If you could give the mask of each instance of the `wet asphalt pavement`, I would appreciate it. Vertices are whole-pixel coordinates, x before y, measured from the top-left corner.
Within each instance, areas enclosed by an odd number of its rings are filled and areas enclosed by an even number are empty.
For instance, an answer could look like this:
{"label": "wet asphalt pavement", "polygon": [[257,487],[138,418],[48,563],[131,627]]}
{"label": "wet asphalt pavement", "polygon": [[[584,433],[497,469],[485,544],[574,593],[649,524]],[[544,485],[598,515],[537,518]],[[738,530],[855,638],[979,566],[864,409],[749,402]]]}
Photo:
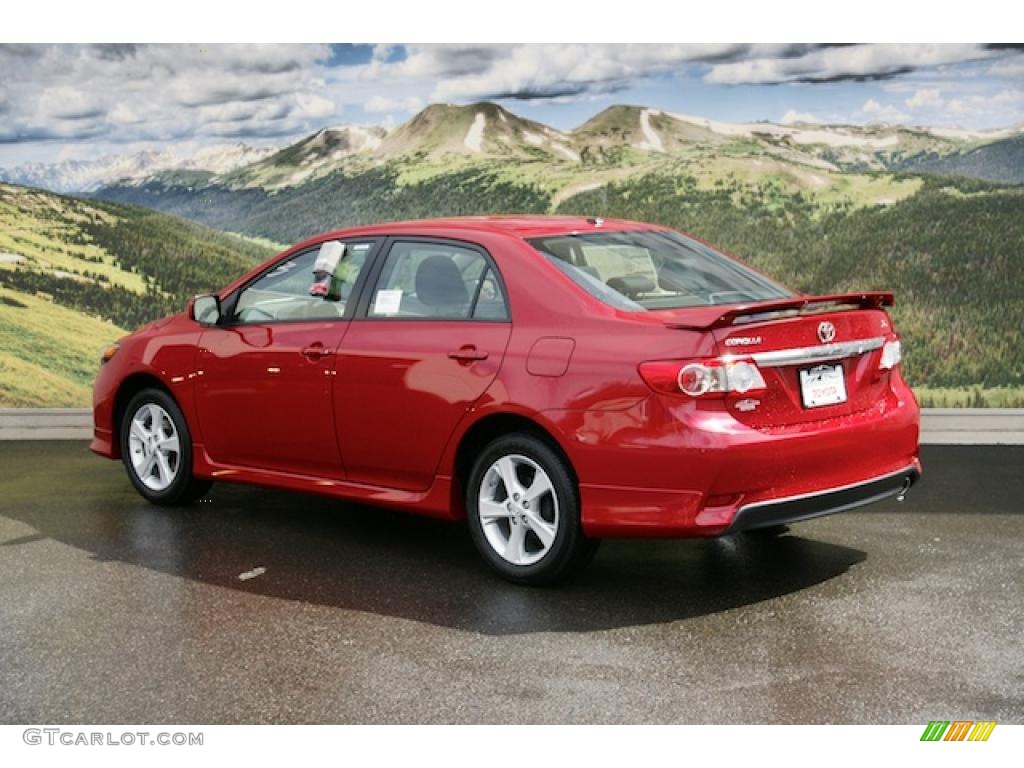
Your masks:
{"label": "wet asphalt pavement", "polygon": [[[91,456],[82,442],[0,443],[0,723],[443,722],[923,723],[933,719],[986,719],[1024,723],[1024,447],[929,447],[924,450],[925,478],[901,506],[894,502],[801,524],[776,541],[739,536],[707,541],[607,541],[584,576],[557,589],[508,586],[483,569],[462,527],[308,496],[219,484],[206,501],[184,510],[151,507],[135,494],[120,465]],[[267,571],[246,581],[237,578],[256,567]]]}

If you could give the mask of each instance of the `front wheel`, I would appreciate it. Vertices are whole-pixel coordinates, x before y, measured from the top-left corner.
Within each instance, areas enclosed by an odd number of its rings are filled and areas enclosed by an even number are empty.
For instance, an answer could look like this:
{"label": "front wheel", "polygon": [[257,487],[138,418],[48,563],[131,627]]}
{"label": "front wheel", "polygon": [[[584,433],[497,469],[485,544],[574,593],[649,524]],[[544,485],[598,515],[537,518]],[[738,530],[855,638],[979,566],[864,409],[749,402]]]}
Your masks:
{"label": "front wheel", "polygon": [[192,445],[189,430],[183,414],[174,399],[164,391],[155,388],[141,391],[129,402],[120,426],[120,442],[122,458],[130,479],[141,495],[154,504],[172,506],[186,504],[205,494],[212,485],[211,481],[192,477]]}
{"label": "front wheel", "polygon": [[466,510],[470,532],[477,549],[491,568],[508,580],[531,585],[551,584],[564,579],[587,564],[596,552],[599,541],[585,538],[581,529],[579,496],[576,485],[564,460],[544,442],[528,434],[517,433],[498,438],[488,445],[476,461],[467,486]]}

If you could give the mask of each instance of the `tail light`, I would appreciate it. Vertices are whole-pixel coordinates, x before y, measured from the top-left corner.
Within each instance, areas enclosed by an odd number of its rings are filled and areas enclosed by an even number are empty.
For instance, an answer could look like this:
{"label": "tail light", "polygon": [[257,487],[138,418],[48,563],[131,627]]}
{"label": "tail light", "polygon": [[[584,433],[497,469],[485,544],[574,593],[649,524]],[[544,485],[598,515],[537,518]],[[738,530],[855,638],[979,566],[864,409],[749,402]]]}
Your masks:
{"label": "tail light", "polygon": [[656,391],[672,394],[685,394],[692,397],[721,396],[728,392],[741,393],[762,391],[767,387],[760,371],[752,359],[743,357],[726,356],[696,361],[652,361],[639,364],[639,372],[646,383]]}
{"label": "tail light", "polygon": [[902,354],[901,343],[899,339],[888,341],[883,345],[879,366],[880,370],[890,370],[900,363],[902,359]]}

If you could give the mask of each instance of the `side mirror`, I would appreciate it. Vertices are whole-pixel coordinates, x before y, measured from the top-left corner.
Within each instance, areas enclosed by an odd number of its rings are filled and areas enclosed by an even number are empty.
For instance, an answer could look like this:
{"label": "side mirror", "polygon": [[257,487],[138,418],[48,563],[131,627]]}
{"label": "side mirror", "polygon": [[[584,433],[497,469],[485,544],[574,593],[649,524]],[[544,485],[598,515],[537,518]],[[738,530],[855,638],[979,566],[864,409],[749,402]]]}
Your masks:
{"label": "side mirror", "polygon": [[190,315],[193,320],[203,325],[215,325],[219,322],[221,314],[220,300],[215,294],[195,296],[190,303]]}

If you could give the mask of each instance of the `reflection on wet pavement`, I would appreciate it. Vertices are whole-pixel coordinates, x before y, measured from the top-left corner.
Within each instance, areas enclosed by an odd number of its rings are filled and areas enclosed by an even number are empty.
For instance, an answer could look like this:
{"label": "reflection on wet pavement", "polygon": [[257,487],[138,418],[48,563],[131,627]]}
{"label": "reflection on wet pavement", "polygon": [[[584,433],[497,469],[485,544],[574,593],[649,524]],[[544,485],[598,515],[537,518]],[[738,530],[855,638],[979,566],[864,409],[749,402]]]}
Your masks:
{"label": "reflection on wet pavement", "polygon": [[[202,503],[183,509],[153,508],[135,494],[118,465],[89,456],[80,443],[0,444],[5,494],[0,502],[0,636],[0,720],[167,721],[491,721],[498,716],[525,721],[870,721],[895,707],[906,719],[934,702],[976,702],[950,715],[1002,718],[1021,701],[1021,681],[990,670],[969,680],[968,693],[947,693],[913,661],[937,641],[999,648],[1020,628],[1020,607],[1004,607],[1023,585],[1020,569],[1010,574],[992,553],[1024,530],[1007,469],[1024,457],[1015,449],[973,449],[988,472],[1007,476],[970,509],[990,516],[965,515],[943,483],[977,483],[957,449],[935,449],[925,456],[926,480],[902,508],[892,504],[797,526],[779,540],[737,536],[713,541],[606,541],[589,571],[558,589],[531,589],[505,584],[483,568],[461,526],[315,497],[222,484]],[[831,686],[847,693],[831,710],[813,704]],[[132,664],[121,662],[103,643],[123,643]],[[988,595],[980,601],[942,602],[941,595]],[[436,694],[419,697],[410,688],[430,683]],[[970,633],[948,622],[970,620]],[[1020,648],[1000,662],[1007,671]],[[459,705],[445,691],[462,690]],[[238,690],[255,697],[239,703]]]}

